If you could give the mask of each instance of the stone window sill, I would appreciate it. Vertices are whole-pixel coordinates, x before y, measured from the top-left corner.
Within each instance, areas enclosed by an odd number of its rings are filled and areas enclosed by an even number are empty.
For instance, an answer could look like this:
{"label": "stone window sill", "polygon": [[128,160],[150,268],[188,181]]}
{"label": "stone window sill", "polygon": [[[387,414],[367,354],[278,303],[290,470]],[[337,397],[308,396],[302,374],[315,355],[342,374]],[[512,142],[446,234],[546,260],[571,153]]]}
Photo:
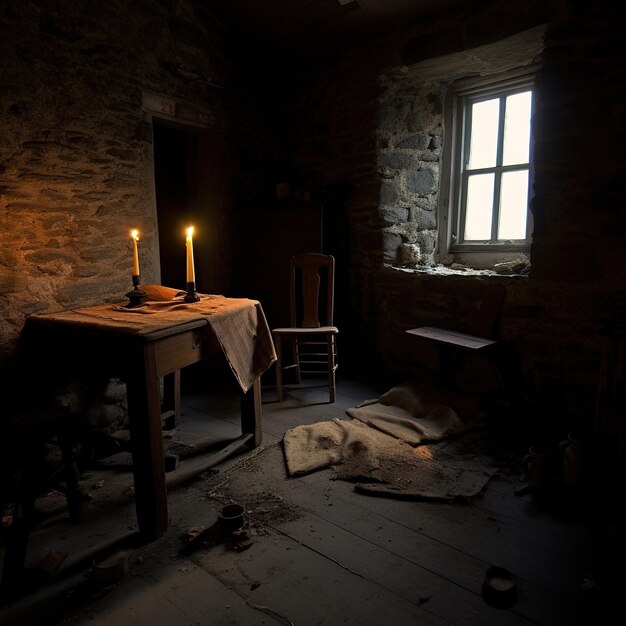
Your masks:
{"label": "stone window sill", "polygon": [[476,269],[465,266],[456,267],[452,266],[445,266],[441,264],[430,266],[403,267],[390,264],[385,264],[386,267],[399,272],[446,276],[454,275],[473,276],[489,275],[490,276],[500,276],[510,278],[527,278],[528,274],[506,272],[489,269]]}

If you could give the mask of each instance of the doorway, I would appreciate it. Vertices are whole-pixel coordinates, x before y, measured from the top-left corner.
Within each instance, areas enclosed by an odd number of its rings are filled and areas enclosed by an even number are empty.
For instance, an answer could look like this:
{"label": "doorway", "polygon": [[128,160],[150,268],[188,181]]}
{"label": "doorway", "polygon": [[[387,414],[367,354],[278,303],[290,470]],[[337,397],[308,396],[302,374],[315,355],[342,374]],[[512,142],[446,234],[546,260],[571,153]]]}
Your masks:
{"label": "doorway", "polygon": [[161,281],[163,285],[181,289],[185,288],[185,228],[194,222],[193,210],[194,182],[196,168],[195,157],[197,153],[197,139],[195,134],[160,124],[154,124],[153,132],[155,188],[159,238]]}
{"label": "doorway", "polygon": [[[224,141],[215,131],[203,128],[176,126],[153,119],[154,177],[162,285],[182,290],[186,289],[186,230],[188,226],[194,226],[194,261],[197,292],[202,293],[227,293],[224,276],[228,276],[223,267],[228,211],[231,201],[229,193],[229,177],[225,175],[225,164],[228,160]],[[220,381],[224,385],[231,385],[233,380],[229,367],[220,353],[184,369],[184,389],[198,383],[206,386],[206,380]]]}
{"label": "doorway", "polygon": [[197,291],[204,293],[221,293],[224,288],[224,273],[225,244],[228,240],[225,233],[229,202],[228,178],[224,173],[225,153],[224,142],[215,132],[201,128],[189,128],[166,125],[155,120],[153,128],[154,169],[162,285],[182,289],[186,288],[185,241],[186,227],[194,225],[194,259]]}

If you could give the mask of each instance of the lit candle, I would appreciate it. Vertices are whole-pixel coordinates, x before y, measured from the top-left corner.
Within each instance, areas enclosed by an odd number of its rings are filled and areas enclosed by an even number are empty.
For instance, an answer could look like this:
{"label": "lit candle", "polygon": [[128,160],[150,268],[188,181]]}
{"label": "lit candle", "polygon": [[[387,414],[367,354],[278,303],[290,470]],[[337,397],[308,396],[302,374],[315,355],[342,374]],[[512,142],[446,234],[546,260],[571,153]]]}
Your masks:
{"label": "lit candle", "polygon": [[131,236],[133,240],[133,258],[134,262],[133,267],[133,275],[138,276],[140,273],[139,266],[138,247],[139,231],[135,229],[131,231]]}
{"label": "lit candle", "polygon": [[194,268],[193,247],[193,242],[192,238],[194,229],[193,226],[187,228],[186,235],[186,277],[187,283],[195,283],[195,272]]}

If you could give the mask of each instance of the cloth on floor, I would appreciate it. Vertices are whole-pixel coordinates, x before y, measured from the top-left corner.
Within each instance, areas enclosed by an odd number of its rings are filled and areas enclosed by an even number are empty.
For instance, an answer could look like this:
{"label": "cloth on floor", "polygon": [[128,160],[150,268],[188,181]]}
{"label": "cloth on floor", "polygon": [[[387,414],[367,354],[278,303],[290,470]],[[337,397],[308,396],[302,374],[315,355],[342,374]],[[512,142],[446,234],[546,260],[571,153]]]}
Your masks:
{"label": "cloth on floor", "polygon": [[462,420],[454,410],[445,404],[445,398],[437,389],[427,382],[415,381],[394,387],[377,399],[365,401],[346,411],[348,415],[365,423],[370,426],[413,445],[428,441],[438,441],[445,437],[459,434],[476,427],[478,422],[474,419]]}
{"label": "cloth on floor", "polygon": [[472,496],[479,492],[499,467],[486,451],[485,436],[477,419],[464,420],[451,408],[445,404],[443,396],[431,385],[421,382],[410,382],[391,389],[376,400],[368,400],[346,411],[352,420],[337,419],[293,428],[284,433],[283,443],[288,472],[292,477],[332,466],[333,477],[357,482],[357,490],[365,493],[410,498],[452,499]]}
{"label": "cloth on floor", "polygon": [[314,424],[299,426],[287,431],[282,439],[289,474],[294,477],[332,466],[333,478],[355,482],[357,490],[364,493],[414,499],[452,500],[461,497],[470,497],[480,492],[499,467],[486,451],[484,433],[478,430],[457,438],[416,447],[373,428],[360,421],[335,419]]}

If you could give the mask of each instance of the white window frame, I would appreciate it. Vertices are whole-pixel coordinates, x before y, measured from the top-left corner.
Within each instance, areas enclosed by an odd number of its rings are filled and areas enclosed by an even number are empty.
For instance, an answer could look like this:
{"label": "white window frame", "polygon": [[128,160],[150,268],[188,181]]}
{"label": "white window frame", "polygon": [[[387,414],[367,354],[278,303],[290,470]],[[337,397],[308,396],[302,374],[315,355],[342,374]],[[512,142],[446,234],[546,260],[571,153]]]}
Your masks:
{"label": "white window frame", "polygon": [[[495,219],[492,225],[492,239],[488,242],[464,242],[459,234],[463,232],[464,206],[463,201],[464,181],[467,177],[462,170],[469,139],[469,132],[466,116],[468,103],[532,89],[533,93],[533,103],[531,107],[531,141],[528,166],[529,174],[528,208],[532,199],[533,181],[532,121],[534,108],[534,78],[537,68],[526,68],[523,74],[503,77],[496,80],[483,78],[479,81],[459,81],[448,90],[445,101],[444,118],[444,146],[442,156],[442,174],[440,182],[438,244],[438,256],[440,261],[445,259],[477,266],[487,267],[497,262],[509,260],[522,253],[529,253],[532,239],[533,223],[531,210],[527,209],[527,236],[525,240],[497,241],[493,235],[496,227]],[[516,165],[492,168],[488,171],[509,171],[521,168]],[[494,195],[500,190],[496,187]]]}

